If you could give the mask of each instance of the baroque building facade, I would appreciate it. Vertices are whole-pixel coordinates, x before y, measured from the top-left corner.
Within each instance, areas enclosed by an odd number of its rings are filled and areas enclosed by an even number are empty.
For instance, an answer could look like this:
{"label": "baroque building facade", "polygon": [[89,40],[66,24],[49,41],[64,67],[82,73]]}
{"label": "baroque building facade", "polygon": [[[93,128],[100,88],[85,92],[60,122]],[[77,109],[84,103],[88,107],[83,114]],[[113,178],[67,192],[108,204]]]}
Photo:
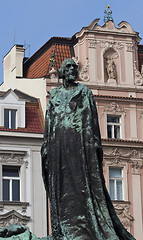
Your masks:
{"label": "baroque building facade", "polygon": [[[44,114],[49,95],[49,90],[60,85],[62,80],[58,78],[58,70],[62,61],[67,57],[72,57],[78,65],[79,71],[79,81],[89,87],[94,94],[97,106],[104,156],[104,162],[103,167],[106,184],[118,216],[128,231],[132,233],[137,240],[142,240],[143,236],[143,154],[143,80],[143,46],[139,44],[141,39],[138,33],[133,30],[129,23],[122,21],[117,28],[111,20],[107,21],[103,26],[98,25],[99,19],[95,19],[92,23],[82,29],[71,38],[53,37],[34,54],[28,59],[24,59],[24,47],[16,44],[4,58],[4,82],[0,87],[0,91],[6,91],[10,88],[13,89],[17,88],[22,91],[35,97],[40,99]],[[36,177],[41,177],[40,172],[38,172]],[[43,236],[46,234],[43,230]]]}

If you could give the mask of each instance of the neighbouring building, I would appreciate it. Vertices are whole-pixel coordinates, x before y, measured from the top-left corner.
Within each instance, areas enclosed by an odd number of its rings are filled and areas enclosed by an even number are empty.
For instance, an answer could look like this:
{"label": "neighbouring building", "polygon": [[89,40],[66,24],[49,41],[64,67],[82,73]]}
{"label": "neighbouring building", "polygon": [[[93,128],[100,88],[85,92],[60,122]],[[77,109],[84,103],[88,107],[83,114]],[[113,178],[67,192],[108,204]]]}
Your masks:
{"label": "neighbouring building", "polygon": [[[116,28],[113,21],[109,19],[103,26],[98,25],[99,19],[95,19],[92,23],[82,29],[71,38],[53,37],[34,54],[28,59],[24,59],[24,47],[16,44],[4,58],[4,82],[0,87],[0,91],[6,91],[10,88],[14,90],[16,88],[36,98],[40,98],[43,111],[45,113],[46,100],[49,96],[49,90],[61,84],[61,79],[58,79],[57,71],[62,61],[67,57],[72,57],[78,65],[79,69],[79,81],[87,86],[92,90],[97,104],[104,156],[104,173],[108,190],[118,215],[127,230],[131,232],[137,240],[143,240],[143,127],[143,46],[139,44],[141,39],[138,33],[133,30],[129,23],[122,21]],[[25,145],[28,150],[32,143],[28,137],[26,141],[23,133],[19,147],[24,149]],[[30,187],[32,187],[31,192],[33,191],[32,182],[29,182],[32,184],[28,186],[26,202],[30,193]],[[37,142],[38,148],[42,140],[38,137],[32,140]],[[41,178],[40,172],[34,169],[34,174],[37,174],[37,178]],[[11,132],[3,131],[0,128],[0,133],[9,133],[9,138],[12,138]],[[45,216],[42,212],[39,218],[44,222]],[[27,156],[21,150],[23,158]],[[37,200],[38,196],[35,196],[35,203]],[[37,229],[32,229],[35,234]],[[33,173],[29,171],[29,177]],[[34,167],[34,160],[31,165]],[[43,203],[46,203],[43,196]],[[29,209],[28,217],[31,214]],[[2,125],[2,119],[0,125]],[[43,229],[43,235],[45,234]]]}
{"label": "neighbouring building", "polygon": [[46,195],[42,180],[40,151],[43,140],[43,129],[44,121],[43,114],[41,109],[40,102],[37,98],[30,96],[16,89],[11,91],[11,89],[5,92],[0,90],[0,180],[0,228],[4,227],[11,224],[22,224],[28,226],[37,236],[41,237],[47,233],[46,224]]}

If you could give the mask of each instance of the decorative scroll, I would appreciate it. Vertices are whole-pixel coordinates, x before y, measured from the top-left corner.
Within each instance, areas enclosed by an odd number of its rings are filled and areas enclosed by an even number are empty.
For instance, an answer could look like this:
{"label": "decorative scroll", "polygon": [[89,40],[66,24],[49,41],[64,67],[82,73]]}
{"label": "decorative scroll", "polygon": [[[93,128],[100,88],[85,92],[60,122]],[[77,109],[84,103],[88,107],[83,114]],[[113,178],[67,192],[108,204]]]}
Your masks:
{"label": "decorative scroll", "polygon": [[114,114],[118,114],[121,113],[119,114],[124,113],[125,115],[125,111],[124,108],[120,107],[116,102],[113,102],[108,105],[106,107],[105,105],[104,112],[110,112]]}
{"label": "decorative scroll", "polygon": [[131,223],[132,223],[134,219],[130,212],[129,211],[130,206],[128,202],[127,204],[126,202],[124,203],[113,203],[115,210],[120,220],[126,229],[129,230],[130,226],[131,228]]}
{"label": "decorative scroll", "polygon": [[88,58],[86,58],[86,63],[84,67],[80,69],[82,70],[79,71],[79,77],[82,81],[86,82],[89,81],[89,76],[88,72],[89,62]]}
{"label": "decorative scroll", "polygon": [[26,225],[29,222],[30,218],[30,217],[23,215],[22,215],[16,211],[14,210],[11,211],[2,215],[0,215],[0,228],[2,228],[9,225],[18,224]]}
{"label": "decorative scroll", "polygon": [[0,151],[0,163],[4,164],[8,164],[10,165],[15,164],[20,165],[25,164],[27,168],[28,164],[28,161],[24,161],[23,156],[25,154],[12,152],[11,153],[5,152],[4,154],[3,150],[1,153]]}

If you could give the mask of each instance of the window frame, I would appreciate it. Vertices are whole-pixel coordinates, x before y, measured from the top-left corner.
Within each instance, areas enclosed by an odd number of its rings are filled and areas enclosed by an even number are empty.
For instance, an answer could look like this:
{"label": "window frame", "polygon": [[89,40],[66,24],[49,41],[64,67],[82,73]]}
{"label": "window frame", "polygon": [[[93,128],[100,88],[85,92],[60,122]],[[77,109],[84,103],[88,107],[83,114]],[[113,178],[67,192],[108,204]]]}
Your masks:
{"label": "window frame", "polygon": [[[29,161],[28,163],[27,158],[27,154],[28,150],[26,149],[20,149],[20,151],[17,151],[17,149],[7,148],[8,149],[4,148],[6,149],[0,151],[2,158],[0,158],[0,180],[1,178],[0,185],[0,201],[2,201],[3,203],[3,197],[2,199],[3,194],[2,189],[3,189],[2,184],[3,184],[2,179],[2,169],[3,165],[5,166],[9,166],[20,167],[20,180],[21,178],[20,185],[20,200],[21,202],[25,202],[26,200],[26,168],[28,168]],[[7,202],[5,201],[4,201],[5,204]],[[20,202],[15,202],[17,203],[19,203]],[[14,202],[10,202],[13,203],[15,203]],[[8,203],[10,203],[9,201]]]}
{"label": "window frame", "polygon": [[[108,151],[107,154],[105,149],[104,151],[104,168],[103,166],[105,181],[106,181],[106,185],[108,192],[110,192],[109,187],[109,168],[112,167],[118,168],[122,168],[123,178],[123,201],[128,201],[129,197],[128,194],[128,164],[127,160],[123,157],[121,156],[120,158],[118,155],[118,149],[117,151],[117,155],[118,157],[116,161],[116,154],[113,153],[113,155],[111,154],[113,151],[114,150],[110,150],[110,154]],[[116,199],[115,201],[117,201]]]}
{"label": "window frame", "polygon": [[[109,170],[109,190],[110,196],[111,198],[110,186],[110,180],[113,180],[114,182],[114,195],[115,199],[110,198],[112,199],[110,200],[115,201],[123,201],[124,199],[124,189],[123,185],[124,187],[123,178],[123,168],[121,167],[111,167],[110,165]],[[121,171],[121,177],[110,177],[110,169],[120,169]],[[121,189],[122,193],[122,199],[118,199],[117,188],[117,182],[118,180],[122,182],[122,191]]]}
{"label": "window frame", "polygon": [[113,101],[108,104],[104,106],[103,115],[104,119],[103,121],[104,129],[102,131],[102,137],[106,139],[108,139],[107,126],[107,115],[111,115],[120,116],[121,118],[121,135],[122,139],[125,139],[125,121],[126,113],[125,109],[118,104],[118,103]]}
{"label": "window frame", "polygon": [[[8,165],[2,165],[2,201],[15,202],[20,202],[21,200],[21,166],[17,165],[18,166]],[[4,176],[3,175],[3,167],[7,168],[8,169],[13,168],[13,167],[17,168],[19,172],[19,176],[18,177]],[[12,184],[13,180],[18,180],[19,182],[19,200],[13,200],[13,191],[12,187],[13,189]],[[9,180],[9,200],[4,200],[3,191],[3,180]]]}
{"label": "window frame", "polygon": [[[4,108],[4,128],[11,129],[17,129],[17,109],[13,108],[15,109],[11,108]],[[8,112],[8,127],[5,127],[5,110],[9,111]],[[16,112],[15,113],[15,126],[16,127],[12,128],[12,111]]]}
{"label": "window frame", "polygon": [[[107,138],[109,139],[122,139],[122,128],[121,115],[119,115],[113,114],[115,115],[111,114],[107,114]],[[119,118],[119,123],[109,122],[108,121],[108,116],[117,117]],[[115,132],[114,134],[115,126],[119,126],[120,128],[120,137],[119,138],[115,137]],[[108,137],[108,126],[111,126],[111,136],[112,134],[111,138]]]}

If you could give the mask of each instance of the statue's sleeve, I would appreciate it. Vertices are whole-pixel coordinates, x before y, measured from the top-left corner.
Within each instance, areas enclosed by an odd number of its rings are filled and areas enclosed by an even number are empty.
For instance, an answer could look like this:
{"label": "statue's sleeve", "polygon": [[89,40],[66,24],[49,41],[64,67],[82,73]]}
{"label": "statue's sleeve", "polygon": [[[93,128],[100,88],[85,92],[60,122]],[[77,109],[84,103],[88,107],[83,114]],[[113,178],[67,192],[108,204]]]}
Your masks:
{"label": "statue's sleeve", "polygon": [[46,191],[48,194],[48,184],[46,175],[47,175],[48,162],[47,161],[48,141],[49,134],[50,124],[50,113],[51,103],[51,99],[49,99],[49,100],[46,111],[45,117],[45,121],[44,136],[44,141],[41,148],[42,165],[42,175]]}
{"label": "statue's sleeve", "polygon": [[50,99],[46,110],[45,119],[44,135],[44,141],[41,148],[41,155],[43,160],[46,159],[47,155],[47,148],[48,134],[48,127],[49,115],[50,107],[51,103],[50,105]]}
{"label": "statue's sleeve", "polygon": [[103,157],[103,153],[101,141],[100,129],[99,127],[98,116],[95,100],[93,95],[91,91],[89,91],[89,96],[91,109],[92,115],[92,126],[94,134],[95,141],[97,142],[98,148],[97,147],[98,158],[99,164],[101,167],[102,168]]}

